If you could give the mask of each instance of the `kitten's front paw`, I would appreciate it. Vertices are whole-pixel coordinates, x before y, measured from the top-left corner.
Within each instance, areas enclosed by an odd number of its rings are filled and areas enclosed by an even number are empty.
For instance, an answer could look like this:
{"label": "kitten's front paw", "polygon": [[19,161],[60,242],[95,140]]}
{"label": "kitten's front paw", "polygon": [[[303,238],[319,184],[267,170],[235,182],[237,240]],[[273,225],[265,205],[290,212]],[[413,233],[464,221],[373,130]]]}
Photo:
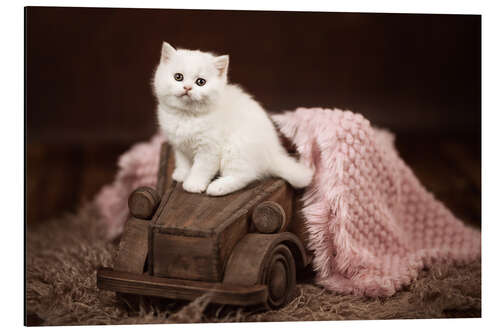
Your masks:
{"label": "kitten's front paw", "polygon": [[176,168],[173,173],[172,176],[173,180],[177,181],[178,182],[182,182],[185,180],[189,173],[189,171],[188,169],[184,169]]}
{"label": "kitten's front paw", "polygon": [[231,188],[230,188],[223,182],[217,179],[218,180],[213,181],[208,187],[206,191],[207,194],[213,196],[222,196],[227,194],[231,192]]}
{"label": "kitten's front paw", "polygon": [[188,178],[183,184],[183,189],[188,192],[195,193],[200,193],[204,192],[207,187],[207,184],[203,182],[201,182],[197,180],[190,179]]}

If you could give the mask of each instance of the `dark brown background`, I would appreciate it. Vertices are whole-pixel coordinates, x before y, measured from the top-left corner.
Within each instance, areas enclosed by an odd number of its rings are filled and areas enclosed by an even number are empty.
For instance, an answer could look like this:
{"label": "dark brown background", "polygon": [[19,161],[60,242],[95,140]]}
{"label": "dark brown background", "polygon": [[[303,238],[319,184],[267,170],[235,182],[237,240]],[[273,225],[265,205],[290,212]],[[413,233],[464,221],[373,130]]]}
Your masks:
{"label": "dark brown background", "polygon": [[[132,143],[150,137],[155,131],[155,101],[151,92],[150,81],[160,54],[163,39],[178,47],[207,50],[230,55],[230,80],[240,84],[258,99],[268,111],[292,110],[299,106],[337,107],[361,113],[376,125],[388,127],[398,135],[398,146],[403,156],[422,179],[423,183],[439,195],[440,188],[455,199],[446,199],[446,194],[440,196],[449,205],[464,212],[457,215],[472,221],[480,221],[481,17],[476,15],[413,15],[413,14],[303,13],[303,12],[197,11],[197,10],[95,9],[95,8],[26,8],[26,133],[27,133],[27,197],[28,221],[43,219],[68,209],[75,209],[79,201],[90,199],[102,184],[113,180],[116,157]],[[454,179],[447,179],[456,170],[465,170],[461,175],[468,174],[469,184],[457,175]],[[462,208],[475,199],[474,210]],[[456,177],[464,181],[458,185]]]}

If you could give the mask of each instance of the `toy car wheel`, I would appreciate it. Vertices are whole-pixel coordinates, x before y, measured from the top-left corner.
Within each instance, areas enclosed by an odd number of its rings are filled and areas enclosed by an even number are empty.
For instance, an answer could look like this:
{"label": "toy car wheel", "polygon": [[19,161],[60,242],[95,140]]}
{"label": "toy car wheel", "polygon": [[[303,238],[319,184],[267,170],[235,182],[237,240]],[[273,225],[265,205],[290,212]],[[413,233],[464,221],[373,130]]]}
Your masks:
{"label": "toy car wheel", "polygon": [[291,301],[295,290],[296,282],[296,270],[294,258],[289,248],[286,245],[280,244],[273,249],[268,263],[266,266],[262,279],[262,283],[268,286],[268,296],[267,305],[273,309],[281,307]]}

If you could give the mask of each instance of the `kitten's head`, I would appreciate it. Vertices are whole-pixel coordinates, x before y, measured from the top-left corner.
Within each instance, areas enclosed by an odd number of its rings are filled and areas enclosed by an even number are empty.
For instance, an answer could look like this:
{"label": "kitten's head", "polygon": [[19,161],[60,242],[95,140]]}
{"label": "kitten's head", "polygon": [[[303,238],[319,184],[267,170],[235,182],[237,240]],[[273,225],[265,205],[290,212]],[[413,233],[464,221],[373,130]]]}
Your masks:
{"label": "kitten's head", "polygon": [[213,100],[217,98],[221,90],[227,83],[227,76],[229,56],[215,56],[209,53],[182,49],[176,50],[170,44],[163,42],[160,62],[155,73],[153,85],[155,94],[161,104],[184,110],[189,110],[194,112],[203,110],[203,106],[208,106]]}

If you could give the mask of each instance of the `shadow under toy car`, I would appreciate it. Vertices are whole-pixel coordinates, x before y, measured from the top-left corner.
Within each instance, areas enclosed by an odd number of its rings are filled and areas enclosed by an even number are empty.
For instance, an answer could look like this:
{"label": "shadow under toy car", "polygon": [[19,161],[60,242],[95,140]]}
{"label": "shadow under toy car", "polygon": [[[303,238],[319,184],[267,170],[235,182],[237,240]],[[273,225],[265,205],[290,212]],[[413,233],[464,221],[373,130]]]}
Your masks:
{"label": "shadow under toy car", "polygon": [[222,197],[212,197],[205,194],[195,194],[184,191],[181,184],[172,180],[171,176],[174,166],[173,155],[165,142],[162,146],[157,189],[142,187],[134,191],[129,198],[130,216],[125,225],[113,269],[103,267],[97,271],[97,284],[99,288],[121,293],[191,300],[209,292],[213,303],[240,305],[264,305],[270,308],[278,308],[288,303],[293,297],[296,281],[296,271],[304,268],[309,264],[311,256],[305,252],[305,231],[303,221],[297,212],[297,207],[300,203],[294,189],[282,179],[273,178],[254,183],[239,191]]}

